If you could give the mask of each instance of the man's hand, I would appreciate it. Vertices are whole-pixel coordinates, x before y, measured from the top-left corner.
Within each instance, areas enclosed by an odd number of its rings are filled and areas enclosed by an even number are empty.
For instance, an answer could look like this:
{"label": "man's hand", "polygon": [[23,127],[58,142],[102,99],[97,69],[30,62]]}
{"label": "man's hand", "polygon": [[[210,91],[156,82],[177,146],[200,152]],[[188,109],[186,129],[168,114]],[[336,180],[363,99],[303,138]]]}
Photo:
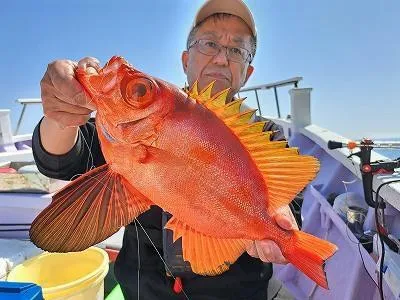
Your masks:
{"label": "man's hand", "polygon": [[[284,264],[288,263],[281,251],[276,243],[270,240],[262,240],[260,241],[254,241],[251,245],[247,250],[248,254],[253,257],[258,258],[265,262]],[[280,209],[274,217],[277,224],[283,229],[287,230],[298,229],[297,223],[288,206],[287,206]]]}
{"label": "man's hand", "polygon": [[95,108],[91,100],[87,96],[79,83],[75,78],[75,69],[79,66],[85,68],[87,72],[97,72],[99,67],[97,59],[88,57],[81,60],[77,63],[69,60],[58,60],[49,64],[47,69],[41,81],[41,94],[43,110],[45,116],[40,124],[40,136],[42,145],[47,152],[58,155],[67,153],[76,143],[78,136],[78,126],[85,124],[90,117],[91,113]]}
{"label": "man's hand", "polygon": [[45,117],[51,120],[61,128],[73,126],[78,126],[86,123],[89,118],[90,114],[95,108],[84,92],[81,86],[74,76],[75,70],[78,65],[90,70],[90,67],[99,68],[99,63],[97,59],[89,57],[81,60],[77,63],[69,60],[58,60],[50,63],[41,81],[41,93],[43,109]]}

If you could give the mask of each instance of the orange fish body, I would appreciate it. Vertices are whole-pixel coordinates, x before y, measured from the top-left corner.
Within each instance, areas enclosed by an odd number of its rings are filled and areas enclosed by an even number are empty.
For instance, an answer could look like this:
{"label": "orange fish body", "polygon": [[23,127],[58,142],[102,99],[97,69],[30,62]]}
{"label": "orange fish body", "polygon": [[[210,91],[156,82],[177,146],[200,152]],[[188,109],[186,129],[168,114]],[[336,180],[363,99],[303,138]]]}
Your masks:
{"label": "orange fish body", "polygon": [[[286,231],[277,226],[272,217],[280,206],[287,205],[304,186],[315,177],[319,165],[315,157],[299,156],[296,149],[286,147],[286,142],[270,142],[270,133],[262,132],[263,122],[249,123],[252,111],[240,112],[241,99],[225,104],[227,90],[211,96],[212,84],[199,93],[195,84],[188,95],[170,84],[142,73],[134,69],[122,58],[114,56],[98,74],[88,75],[83,69],[77,70],[77,77],[97,106],[96,125],[102,150],[108,165],[93,170],[72,183],[54,196],[53,202],[35,221],[31,230],[31,238],[37,245],[46,250],[62,252],[82,250],[103,240],[154,204],[159,206],[173,215],[166,227],[174,231],[174,239],[182,238],[183,257],[189,261],[194,272],[205,275],[216,275],[225,271],[246,249],[253,240],[271,239],[277,243],[285,257],[320,285],[328,287],[322,264],[337,250],[334,245],[299,231]],[[61,241],[55,241],[55,237],[62,232],[59,226],[67,220],[73,224],[70,230],[64,230]],[[90,228],[94,233],[84,234],[86,228]]]}

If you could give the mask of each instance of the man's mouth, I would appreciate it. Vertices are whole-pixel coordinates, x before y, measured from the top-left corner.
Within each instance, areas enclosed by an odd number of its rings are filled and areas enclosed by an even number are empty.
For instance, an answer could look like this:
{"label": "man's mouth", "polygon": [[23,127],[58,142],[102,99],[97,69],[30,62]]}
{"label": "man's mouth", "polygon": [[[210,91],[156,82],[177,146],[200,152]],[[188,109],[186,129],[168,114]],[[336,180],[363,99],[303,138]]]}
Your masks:
{"label": "man's mouth", "polygon": [[227,80],[227,81],[229,80],[227,76],[221,73],[209,73],[207,74],[206,75],[206,76],[211,77],[215,79],[222,80]]}

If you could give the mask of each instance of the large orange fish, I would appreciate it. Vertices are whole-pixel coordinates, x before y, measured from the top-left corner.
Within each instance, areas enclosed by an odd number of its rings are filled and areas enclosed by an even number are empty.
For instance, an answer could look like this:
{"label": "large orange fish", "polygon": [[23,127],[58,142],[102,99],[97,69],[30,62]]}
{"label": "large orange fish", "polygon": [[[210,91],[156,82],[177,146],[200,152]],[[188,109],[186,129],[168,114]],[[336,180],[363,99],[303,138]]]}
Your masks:
{"label": "large orange fish", "polygon": [[288,204],[307,183],[314,178],[319,168],[319,162],[313,157],[299,155],[296,148],[286,148],[285,141],[270,141],[270,132],[262,132],[264,122],[249,123],[254,111],[240,112],[241,99],[225,104],[228,89],[211,96],[212,84],[199,93],[196,84],[191,88],[189,95],[173,85],[145,74],[133,68],[122,57],[113,57],[97,74],[88,74],[83,68],[76,70],[76,76],[97,107],[96,124],[102,150],[107,164],[85,174],[54,195],[53,201],[37,218],[32,225],[30,233],[31,240],[44,250],[55,252],[80,251],[102,241],[133,220],[152,205],[157,205],[174,215],[165,226],[174,232],[174,239],[182,238],[183,258],[189,261],[194,272],[203,275],[217,275],[227,270],[254,240],[270,239],[276,242],[286,259],[320,285],[327,288],[327,280],[323,269],[325,260],[332,256],[337,249],[335,245],[298,230],[286,231],[278,226],[272,217],[278,208]]}

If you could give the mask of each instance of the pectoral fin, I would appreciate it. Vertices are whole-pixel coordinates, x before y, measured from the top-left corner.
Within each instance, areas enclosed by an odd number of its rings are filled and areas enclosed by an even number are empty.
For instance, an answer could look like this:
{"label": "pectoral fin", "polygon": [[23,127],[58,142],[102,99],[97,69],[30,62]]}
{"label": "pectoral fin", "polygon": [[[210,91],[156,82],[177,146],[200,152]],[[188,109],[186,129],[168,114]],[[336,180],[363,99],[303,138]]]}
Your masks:
{"label": "pectoral fin", "polygon": [[134,218],[148,209],[152,203],[135,189],[125,178],[111,170],[107,164],[90,171],[72,182],[54,195],[51,204],[41,212],[32,224],[30,231],[30,237],[34,244],[46,251],[55,252],[64,252],[81,251],[104,240],[122,227],[132,222]]}

